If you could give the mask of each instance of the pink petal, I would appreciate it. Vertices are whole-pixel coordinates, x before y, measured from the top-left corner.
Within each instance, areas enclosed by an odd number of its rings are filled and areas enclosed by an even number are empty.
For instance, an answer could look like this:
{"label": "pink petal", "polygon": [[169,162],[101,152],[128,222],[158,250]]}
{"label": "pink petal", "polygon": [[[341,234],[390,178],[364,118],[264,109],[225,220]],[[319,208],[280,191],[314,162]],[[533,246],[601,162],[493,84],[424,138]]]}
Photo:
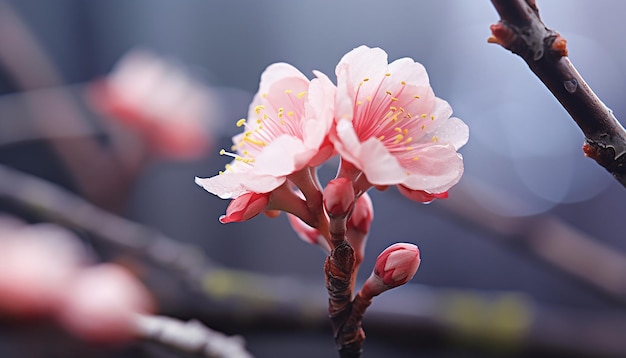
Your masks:
{"label": "pink petal", "polygon": [[388,67],[392,76],[399,78],[409,84],[418,86],[422,85],[425,86],[429,86],[429,78],[425,68],[422,64],[416,62],[410,58],[403,58],[393,61]]}
{"label": "pink petal", "polygon": [[237,197],[247,192],[246,188],[241,183],[242,179],[247,176],[243,173],[233,173],[228,171],[221,174],[208,178],[203,178],[195,177],[195,183],[211,193],[223,199],[229,199]]}
{"label": "pink petal", "polygon": [[469,128],[461,119],[454,117],[444,121],[444,122],[433,134],[438,137],[439,143],[446,143],[450,144],[454,146],[455,150],[457,150],[467,143],[469,136]]}
{"label": "pink petal", "polygon": [[290,174],[306,165],[308,161],[314,152],[307,149],[302,141],[295,137],[287,135],[282,135],[269,143],[255,159],[254,168],[254,172],[262,175],[285,176]]}
{"label": "pink petal", "polygon": [[308,81],[305,75],[301,73],[298,69],[291,65],[286,63],[274,63],[267,67],[263,73],[262,72],[258,93],[261,94],[269,92],[270,87],[276,82],[285,78],[293,77],[300,80]]}
{"label": "pink petal", "polygon": [[445,146],[437,145],[424,148],[416,153],[418,160],[411,162],[404,167],[411,173],[404,180],[402,184],[413,190],[423,190],[432,193],[441,193],[449,190],[452,186],[458,182],[463,173],[463,163],[461,155],[457,153],[452,145]]}

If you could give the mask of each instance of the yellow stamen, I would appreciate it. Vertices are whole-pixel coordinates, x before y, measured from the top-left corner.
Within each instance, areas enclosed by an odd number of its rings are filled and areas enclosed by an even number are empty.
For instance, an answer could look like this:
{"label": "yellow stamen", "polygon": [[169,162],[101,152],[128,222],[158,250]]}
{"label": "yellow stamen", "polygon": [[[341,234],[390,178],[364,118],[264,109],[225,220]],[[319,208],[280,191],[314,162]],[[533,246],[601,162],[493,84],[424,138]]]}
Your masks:
{"label": "yellow stamen", "polygon": [[303,96],[307,94],[307,91],[303,91],[297,94],[297,98],[299,98],[299,99],[303,97]]}
{"label": "yellow stamen", "polygon": [[239,119],[236,123],[236,126],[239,127],[243,126],[244,124],[245,126],[246,120],[245,118],[241,118],[243,119]]}
{"label": "yellow stamen", "polygon": [[291,89],[287,89],[286,91],[285,89],[285,94],[289,94],[293,92],[292,91]]}

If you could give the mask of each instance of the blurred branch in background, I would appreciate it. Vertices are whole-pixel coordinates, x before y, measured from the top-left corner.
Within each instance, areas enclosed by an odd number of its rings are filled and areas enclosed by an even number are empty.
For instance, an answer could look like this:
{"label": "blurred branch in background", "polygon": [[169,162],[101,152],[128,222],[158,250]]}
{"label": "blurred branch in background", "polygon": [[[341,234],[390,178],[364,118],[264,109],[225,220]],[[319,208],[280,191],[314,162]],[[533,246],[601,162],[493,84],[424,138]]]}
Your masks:
{"label": "blurred branch in background", "polygon": [[588,235],[553,216],[546,214],[524,217],[506,217],[496,214],[478,203],[472,193],[480,192],[479,188],[471,186],[471,182],[463,182],[455,190],[449,199],[439,202],[440,206],[475,229],[485,233],[484,237],[491,237],[496,239],[498,243],[516,252],[525,254],[538,259],[550,267],[568,275],[593,290],[600,293],[613,302],[626,307],[626,255],[601,243]]}
{"label": "blurred branch in background", "polygon": [[613,111],[606,106],[591,89],[569,60],[565,39],[557,32],[547,28],[541,20],[534,0],[491,0],[502,19],[491,27],[492,35],[488,41],[502,46],[523,58],[530,68],[560,102],[581,129],[586,137],[583,148],[585,155],[595,160],[616,178],[622,185],[626,187],[626,131],[614,116]]}

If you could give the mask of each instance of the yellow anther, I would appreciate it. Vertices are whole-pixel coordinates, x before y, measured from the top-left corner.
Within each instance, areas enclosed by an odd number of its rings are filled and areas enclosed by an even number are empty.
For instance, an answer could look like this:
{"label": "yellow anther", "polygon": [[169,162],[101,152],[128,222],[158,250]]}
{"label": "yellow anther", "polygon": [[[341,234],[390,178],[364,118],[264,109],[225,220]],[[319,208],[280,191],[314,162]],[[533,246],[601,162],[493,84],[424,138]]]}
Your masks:
{"label": "yellow anther", "polygon": [[250,136],[246,136],[244,137],[244,141],[245,141],[252,144],[260,146],[265,146],[266,144],[265,142],[248,137]]}
{"label": "yellow anther", "polygon": [[394,101],[398,101],[398,98],[394,97],[392,97],[391,100]]}
{"label": "yellow anther", "polygon": [[284,91],[285,94],[289,94],[293,92],[291,89],[288,89]]}
{"label": "yellow anther", "polygon": [[301,98],[307,94],[307,91],[303,91],[297,94],[297,98],[301,99],[299,98]]}
{"label": "yellow anther", "polygon": [[364,77],[363,82],[365,82],[369,81],[369,78],[365,78]]}
{"label": "yellow anther", "polygon": [[390,75],[391,77],[391,73],[386,73],[385,76],[389,77]]}
{"label": "yellow anther", "polygon": [[233,144],[231,147],[231,150],[234,151],[237,149],[237,146]]}
{"label": "yellow anther", "polygon": [[425,125],[421,125],[421,130],[424,130],[425,129]]}
{"label": "yellow anther", "polygon": [[404,136],[401,134],[399,134],[395,136],[395,139],[394,144],[396,144],[400,143],[400,140],[401,142],[403,138],[404,140]]}
{"label": "yellow anther", "polygon": [[391,105],[389,109],[392,111],[396,111],[398,109],[396,107],[392,106]]}
{"label": "yellow anther", "polygon": [[366,99],[367,101],[371,101],[372,99],[372,97],[371,96],[367,96]]}
{"label": "yellow anther", "polygon": [[386,94],[391,96],[392,94],[392,92],[388,90],[386,90]]}
{"label": "yellow anther", "polygon": [[421,117],[423,118],[427,118],[427,114],[422,114]]}
{"label": "yellow anther", "polygon": [[402,131],[403,135],[407,135],[408,133],[408,128],[407,130],[406,128]]}
{"label": "yellow anther", "polygon": [[250,153],[246,150],[244,150],[243,153],[244,155],[248,155]]}
{"label": "yellow anther", "polygon": [[432,122],[433,121],[435,120],[435,116],[433,114],[431,117]]}
{"label": "yellow anther", "polygon": [[281,118],[283,117],[283,112],[278,112],[278,117]]}
{"label": "yellow anther", "polygon": [[219,170],[218,175],[223,175],[224,173],[224,171],[220,171]]}
{"label": "yellow anther", "polygon": [[245,118],[241,118],[243,119],[239,119],[236,123],[236,126],[239,127],[243,126],[244,124],[245,126],[246,120]]}
{"label": "yellow anther", "polygon": [[404,142],[405,143],[409,143],[411,142],[413,138],[411,137],[407,137]]}
{"label": "yellow anther", "polygon": [[361,101],[357,101],[357,105],[359,106],[363,104],[363,102]]}
{"label": "yellow anther", "polygon": [[263,93],[262,96],[263,98],[267,98],[268,94],[267,93]]}
{"label": "yellow anther", "polygon": [[420,159],[418,158],[420,157],[416,156],[412,158],[413,161],[417,161]]}
{"label": "yellow anther", "polygon": [[404,150],[410,151],[414,150],[414,147],[410,146],[408,146],[404,148],[406,149]]}
{"label": "yellow anther", "polygon": [[279,123],[282,125],[286,124],[284,123],[286,122],[282,119],[280,119]]}
{"label": "yellow anther", "polygon": [[406,81],[401,81],[402,86],[403,85],[406,85]]}
{"label": "yellow anther", "polygon": [[400,107],[400,111],[404,113],[406,112],[404,108],[402,107]]}
{"label": "yellow anther", "polygon": [[432,139],[433,142],[438,142],[438,140],[439,140],[437,136],[433,136]]}
{"label": "yellow anther", "polygon": [[260,118],[256,120],[257,125],[258,124],[261,124],[262,122],[262,121]]}
{"label": "yellow anther", "polygon": [[294,116],[294,112],[293,111],[289,111],[287,114],[287,116],[291,117]]}
{"label": "yellow anther", "polygon": [[385,137],[386,136],[382,135],[377,138],[381,141],[385,139]]}
{"label": "yellow anther", "polygon": [[255,112],[257,115],[260,114],[261,110],[265,108],[263,105],[256,105],[254,111],[255,109]]}
{"label": "yellow anther", "polygon": [[219,152],[220,155],[225,155],[226,152],[225,149],[221,149]]}
{"label": "yellow anther", "polygon": [[415,99],[419,99],[421,97],[419,95],[415,95],[414,97]]}
{"label": "yellow anther", "polygon": [[402,133],[402,129],[398,127],[395,127],[394,130],[399,133]]}

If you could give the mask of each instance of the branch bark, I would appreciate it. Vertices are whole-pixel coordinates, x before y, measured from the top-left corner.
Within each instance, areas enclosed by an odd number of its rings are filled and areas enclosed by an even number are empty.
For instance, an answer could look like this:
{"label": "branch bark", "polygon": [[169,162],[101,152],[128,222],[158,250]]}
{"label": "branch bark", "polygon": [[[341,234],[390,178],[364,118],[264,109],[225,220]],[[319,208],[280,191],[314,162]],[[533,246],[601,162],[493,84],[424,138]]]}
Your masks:
{"label": "branch bark", "polygon": [[626,132],[613,113],[597,96],[583,79],[569,59],[566,41],[559,33],[546,27],[540,18],[538,9],[534,0],[490,0],[502,19],[498,23],[491,26],[492,35],[487,41],[498,44],[523,58],[530,68],[552,93],[575,121],[585,135],[585,141],[583,148],[585,155],[593,159],[615,177],[626,188]]}

